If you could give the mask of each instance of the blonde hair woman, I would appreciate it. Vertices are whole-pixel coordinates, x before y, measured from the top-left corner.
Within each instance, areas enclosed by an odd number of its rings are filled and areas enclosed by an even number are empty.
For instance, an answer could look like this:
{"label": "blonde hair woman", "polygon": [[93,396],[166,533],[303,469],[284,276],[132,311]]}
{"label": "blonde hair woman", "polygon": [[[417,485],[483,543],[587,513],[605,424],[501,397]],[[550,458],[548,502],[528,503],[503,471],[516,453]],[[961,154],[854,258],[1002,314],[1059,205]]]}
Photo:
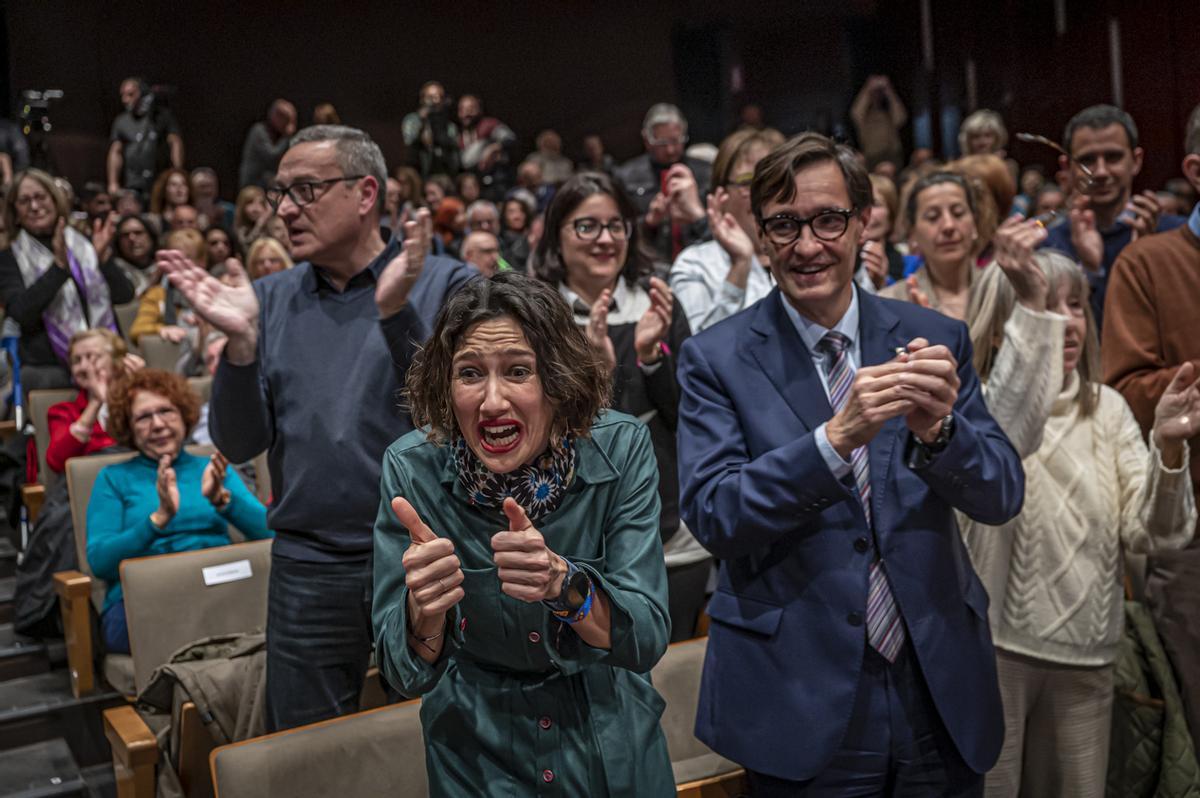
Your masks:
{"label": "blonde hair woman", "polygon": [[283,245],[273,237],[263,236],[253,241],[248,252],[246,271],[252,281],[293,267],[293,262]]}

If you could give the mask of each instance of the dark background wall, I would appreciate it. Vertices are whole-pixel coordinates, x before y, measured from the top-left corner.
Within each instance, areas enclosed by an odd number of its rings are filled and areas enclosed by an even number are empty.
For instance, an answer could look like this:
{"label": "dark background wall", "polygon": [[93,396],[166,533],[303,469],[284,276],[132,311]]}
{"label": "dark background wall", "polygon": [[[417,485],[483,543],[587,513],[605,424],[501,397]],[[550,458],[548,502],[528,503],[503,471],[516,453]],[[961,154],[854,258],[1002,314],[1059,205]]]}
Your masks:
{"label": "dark background wall", "polygon": [[[943,106],[965,105],[965,60],[976,60],[979,105],[1001,110],[1012,130],[1029,129],[1057,137],[1070,114],[1089,103],[1110,101],[1109,18],[1120,22],[1126,106],[1139,122],[1148,153],[1145,183],[1156,185],[1178,171],[1185,115],[1200,99],[1200,59],[1195,58],[1200,4],[1192,0],[1066,2],[1066,31],[1056,33],[1052,0],[932,0],[934,71],[922,68],[918,0],[786,2],[562,2],[409,4],[325,3],[97,3],[11,0],[4,5],[9,97],[26,88],[62,88],[67,97],[53,106],[51,150],[58,168],[74,181],[101,178],[109,124],[119,109],[116,86],[130,73],[176,87],[171,105],[184,130],[188,165],[213,164],[230,195],[244,132],[276,95],[293,100],[304,124],[316,102],[333,101],[346,122],[365,128],[380,142],[391,164],[404,156],[398,125],[427,78],[443,80],[452,95],[474,92],[531,147],[538,129],[557,128],[573,154],[583,133],[597,130],[620,158],[639,152],[638,128],[642,114],[653,101],[678,101],[692,120],[692,140],[717,140],[730,129],[740,102],[755,101],[766,107],[768,121],[789,132],[809,127],[848,133],[847,110],[860,81],[873,72],[889,73],[913,112],[927,104],[935,121]],[[1015,145],[1010,150],[1020,160],[1053,160],[1049,155]]]}

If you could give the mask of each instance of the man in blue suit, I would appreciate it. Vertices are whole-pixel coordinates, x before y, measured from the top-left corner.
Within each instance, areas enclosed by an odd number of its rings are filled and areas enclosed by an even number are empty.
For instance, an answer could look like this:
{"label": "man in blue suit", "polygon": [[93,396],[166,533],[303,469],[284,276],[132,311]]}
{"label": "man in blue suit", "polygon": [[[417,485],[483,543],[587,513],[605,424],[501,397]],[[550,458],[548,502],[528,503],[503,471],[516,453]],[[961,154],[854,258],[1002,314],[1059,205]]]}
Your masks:
{"label": "man in blue suit", "polygon": [[679,446],[683,515],[698,540],[722,560],[719,584],[710,604],[710,636],[695,733],[717,752],[746,766],[755,795],[977,795],[1001,748],[1003,722],[984,590],[972,568],[955,524],[955,509],[988,525],[1001,525],[1020,512],[1025,481],[1019,457],[984,406],[965,325],[927,309],[863,294],[851,282],[873,194],[866,174],[850,150],[816,133],[793,138],[757,165],[750,199],[779,287],[756,305],[690,339],[681,349]]}

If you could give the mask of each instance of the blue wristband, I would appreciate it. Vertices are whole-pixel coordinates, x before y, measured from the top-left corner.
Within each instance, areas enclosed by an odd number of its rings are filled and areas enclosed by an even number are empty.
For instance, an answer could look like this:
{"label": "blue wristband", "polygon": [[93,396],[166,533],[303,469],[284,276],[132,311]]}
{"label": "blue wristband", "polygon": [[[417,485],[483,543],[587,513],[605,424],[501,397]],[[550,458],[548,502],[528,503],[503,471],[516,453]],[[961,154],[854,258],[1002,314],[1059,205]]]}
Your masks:
{"label": "blue wristband", "polygon": [[589,584],[589,590],[587,595],[583,604],[577,612],[561,615],[555,612],[551,613],[552,617],[568,625],[572,625],[586,618],[590,611],[593,605],[594,590]]}

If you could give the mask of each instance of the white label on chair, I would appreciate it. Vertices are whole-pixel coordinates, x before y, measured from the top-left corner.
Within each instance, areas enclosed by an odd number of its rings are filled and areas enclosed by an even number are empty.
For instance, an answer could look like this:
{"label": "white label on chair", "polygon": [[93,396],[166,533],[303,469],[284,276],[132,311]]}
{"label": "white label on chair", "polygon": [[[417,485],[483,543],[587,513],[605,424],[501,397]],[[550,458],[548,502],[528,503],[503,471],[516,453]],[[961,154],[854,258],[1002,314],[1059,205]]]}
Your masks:
{"label": "white label on chair", "polygon": [[228,563],[202,568],[204,583],[208,586],[247,579],[253,577],[250,560],[245,559]]}

